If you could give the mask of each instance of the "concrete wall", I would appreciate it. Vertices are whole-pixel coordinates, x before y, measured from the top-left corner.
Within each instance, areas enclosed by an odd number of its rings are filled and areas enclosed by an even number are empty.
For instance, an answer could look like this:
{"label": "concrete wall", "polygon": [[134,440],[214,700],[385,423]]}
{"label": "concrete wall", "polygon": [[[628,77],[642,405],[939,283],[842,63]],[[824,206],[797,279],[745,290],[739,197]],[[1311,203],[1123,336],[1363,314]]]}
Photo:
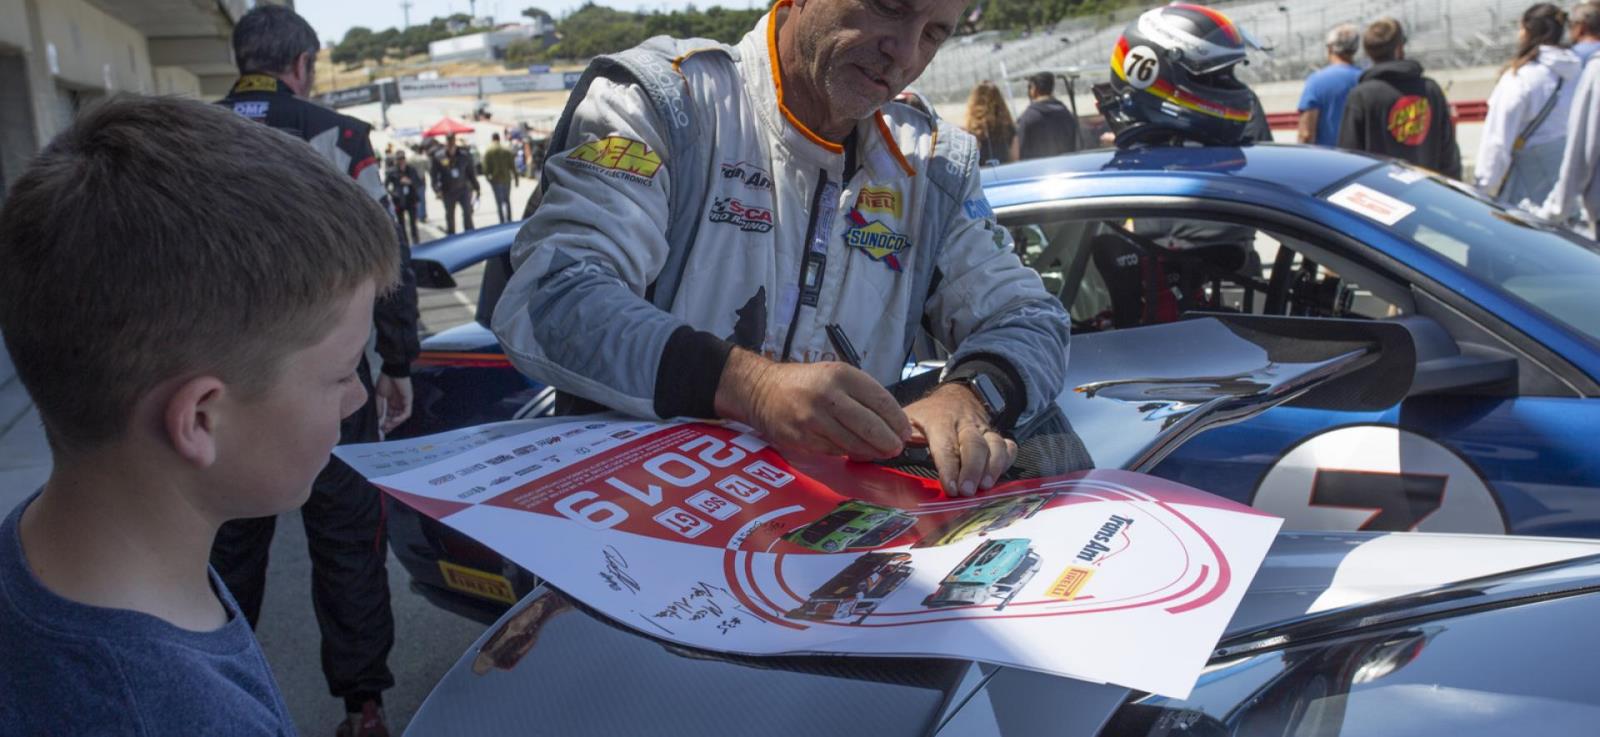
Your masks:
{"label": "concrete wall", "polygon": [[0,47],[9,47],[13,50],[25,52],[31,48],[30,36],[28,31],[27,14],[24,0],[0,0]]}
{"label": "concrete wall", "polygon": [[143,34],[82,0],[49,0],[36,3],[39,26],[47,62],[53,75],[67,87],[101,93],[116,91],[151,92],[154,86],[147,42]]}
{"label": "concrete wall", "polygon": [[154,70],[154,93],[165,95],[179,95],[201,99],[208,99],[202,95],[202,83],[201,78],[183,67],[171,66],[156,66]]}

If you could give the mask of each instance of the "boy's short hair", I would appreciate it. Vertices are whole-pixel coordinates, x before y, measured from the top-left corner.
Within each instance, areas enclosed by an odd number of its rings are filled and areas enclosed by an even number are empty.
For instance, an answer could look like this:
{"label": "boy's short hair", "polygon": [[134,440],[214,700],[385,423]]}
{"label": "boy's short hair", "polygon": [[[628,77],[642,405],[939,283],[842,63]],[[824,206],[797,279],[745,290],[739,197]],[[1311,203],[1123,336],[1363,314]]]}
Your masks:
{"label": "boy's short hair", "polygon": [[248,398],[273,386],[286,355],[320,341],[331,331],[340,303],[365,281],[376,280],[381,294],[397,280],[399,255],[393,224],[382,207],[303,142],[214,105],[169,97],[120,96],[88,111],[49,144],[15,182],[0,214],[0,333],[56,452],[92,446],[121,436],[137,401],[162,381],[206,374],[217,376]]}
{"label": "boy's short hair", "polygon": [[1391,17],[1383,17],[1368,25],[1362,37],[1362,48],[1374,62],[1384,62],[1394,60],[1399,49],[1407,39],[1400,21]]}

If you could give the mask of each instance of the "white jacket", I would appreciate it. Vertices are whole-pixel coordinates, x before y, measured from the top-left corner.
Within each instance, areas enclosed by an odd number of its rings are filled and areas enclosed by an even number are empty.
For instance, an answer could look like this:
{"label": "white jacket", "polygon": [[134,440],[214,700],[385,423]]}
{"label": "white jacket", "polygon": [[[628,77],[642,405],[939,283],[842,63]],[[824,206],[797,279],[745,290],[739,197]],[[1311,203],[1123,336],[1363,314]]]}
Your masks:
{"label": "white jacket", "polygon": [[[493,328],[517,367],[542,383],[641,417],[706,412],[722,362],[691,360],[684,353],[716,354],[719,340],[750,348],[778,361],[840,360],[824,326],[839,324],[859,354],[862,368],[885,385],[899,379],[911,343],[907,314],[922,315],[937,340],[954,351],[950,364],[998,357],[1021,375],[1028,416],[1054,400],[1064,378],[1069,324],[1060,304],[1013,252],[1009,234],[997,225],[981,191],[972,138],[905,105],[892,104],[856,126],[858,169],[843,183],[844,149],[807,130],[783,105],[773,25],[789,5],[782,1],[739,43],[736,62],[723,53],[688,53],[672,62],[677,74],[645,81],[659,89],[685,90],[690,104],[672,107],[663,121],[642,87],[597,77],[577,107],[565,140],[544,164],[548,187],[538,209],[521,230],[513,250],[514,274],[497,308]],[[663,312],[646,299],[670,252],[666,237],[675,166],[708,166],[706,207],[669,311]],[[699,125],[716,149],[710,162],[673,162],[667,126]],[[950,217],[930,227],[923,210],[939,194],[926,169],[948,167],[962,191],[942,195],[962,201]],[[962,156],[931,159],[938,135],[949,135]],[[919,290],[911,277],[932,268],[940,275],[936,288]],[[697,394],[694,401],[666,394]]]}
{"label": "white jacket", "polygon": [[1538,57],[1515,71],[1501,76],[1490,96],[1475,166],[1475,183],[1479,189],[1487,191],[1501,182],[1510,168],[1515,140],[1536,117],[1557,89],[1557,80],[1563,80],[1555,107],[1539,127],[1525,142],[1526,148],[1565,139],[1568,116],[1581,65],[1579,58],[1568,49],[1547,45],[1540,48]]}
{"label": "white jacket", "polygon": [[1567,124],[1568,137],[1558,180],[1538,214],[1561,223],[1575,214],[1580,206],[1592,234],[1600,217],[1600,177],[1595,176],[1600,170],[1600,55],[1590,58],[1574,87],[1575,93]]}

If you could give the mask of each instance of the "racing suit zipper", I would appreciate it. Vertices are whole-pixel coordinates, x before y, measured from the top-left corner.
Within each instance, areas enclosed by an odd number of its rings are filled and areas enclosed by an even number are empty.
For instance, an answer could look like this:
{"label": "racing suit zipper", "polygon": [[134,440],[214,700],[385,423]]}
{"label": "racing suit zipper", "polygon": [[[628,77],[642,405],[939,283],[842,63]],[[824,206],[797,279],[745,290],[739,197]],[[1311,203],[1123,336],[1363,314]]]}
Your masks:
{"label": "racing suit zipper", "polygon": [[793,343],[803,308],[807,306],[816,308],[825,272],[828,241],[839,204],[840,185],[831,180],[826,169],[819,170],[819,180],[813,195],[811,215],[800,265],[796,298],[780,361],[785,362],[789,360]]}

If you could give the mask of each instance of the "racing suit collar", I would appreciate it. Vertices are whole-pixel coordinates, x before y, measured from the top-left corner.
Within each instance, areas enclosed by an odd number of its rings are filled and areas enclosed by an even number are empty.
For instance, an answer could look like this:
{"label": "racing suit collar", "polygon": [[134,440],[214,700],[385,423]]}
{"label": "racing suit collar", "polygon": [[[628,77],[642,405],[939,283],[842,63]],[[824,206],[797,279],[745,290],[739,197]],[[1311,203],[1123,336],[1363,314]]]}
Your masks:
{"label": "racing suit collar", "polygon": [[277,93],[293,95],[293,91],[288,86],[280,80],[267,74],[249,73],[240,76],[232,88],[230,94],[235,95],[243,93]]}
{"label": "racing suit collar", "polygon": [[[781,16],[792,5],[792,0],[779,0],[772,9],[740,43],[741,63],[754,65],[749,74],[743,75],[747,91],[755,102],[758,115],[780,144],[799,160],[840,174],[843,167],[844,149],[842,144],[821,137],[793,115],[784,102],[776,35]],[[858,155],[874,179],[898,178],[917,174],[895,141],[891,126],[880,109],[856,125],[857,140],[862,144]]]}

